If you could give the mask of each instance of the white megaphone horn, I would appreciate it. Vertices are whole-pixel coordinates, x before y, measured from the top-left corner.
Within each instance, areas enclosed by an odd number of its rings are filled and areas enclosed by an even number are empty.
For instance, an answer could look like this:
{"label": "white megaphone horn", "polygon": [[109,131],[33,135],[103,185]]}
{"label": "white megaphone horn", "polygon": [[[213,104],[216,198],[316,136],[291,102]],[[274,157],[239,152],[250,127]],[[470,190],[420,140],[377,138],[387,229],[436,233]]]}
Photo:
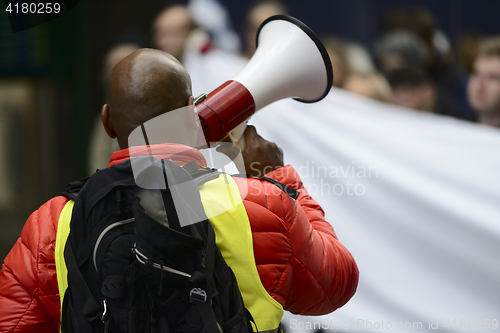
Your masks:
{"label": "white megaphone horn", "polygon": [[310,28],[296,18],[284,15],[277,15],[269,18],[260,26],[257,35],[257,50],[245,68],[231,80],[226,82],[207,95],[199,96],[195,101],[196,108],[207,143],[219,141],[240,125],[240,129],[233,140],[239,140],[238,136],[242,136],[246,125],[246,121],[253,113],[269,104],[282,99],[291,97],[300,102],[311,103],[319,101],[327,95],[332,85],[333,75],[331,63],[327,51],[319,39]]}

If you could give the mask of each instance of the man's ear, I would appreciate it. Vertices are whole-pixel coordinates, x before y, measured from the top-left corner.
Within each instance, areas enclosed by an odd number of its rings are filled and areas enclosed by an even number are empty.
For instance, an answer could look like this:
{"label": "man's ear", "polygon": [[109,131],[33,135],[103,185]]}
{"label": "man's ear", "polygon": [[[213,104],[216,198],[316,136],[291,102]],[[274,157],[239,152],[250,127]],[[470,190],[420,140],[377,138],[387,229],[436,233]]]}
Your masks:
{"label": "man's ear", "polygon": [[113,138],[113,139],[117,137],[117,133],[114,129],[111,119],[110,113],[109,106],[108,104],[104,104],[102,108],[101,117],[103,125],[109,137]]}
{"label": "man's ear", "polygon": [[193,105],[194,103],[194,97],[192,96],[190,96],[188,100],[188,104],[186,105],[190,106],[188,105]]}

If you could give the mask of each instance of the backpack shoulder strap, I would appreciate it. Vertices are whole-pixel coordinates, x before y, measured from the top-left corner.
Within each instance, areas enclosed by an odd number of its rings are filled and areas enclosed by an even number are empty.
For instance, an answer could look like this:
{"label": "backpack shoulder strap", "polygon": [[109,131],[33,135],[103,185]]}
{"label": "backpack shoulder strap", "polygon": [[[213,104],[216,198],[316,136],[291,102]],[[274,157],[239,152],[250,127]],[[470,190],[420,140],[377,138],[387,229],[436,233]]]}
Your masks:
{"label": "backpack shoulder strap", "polygon": [[300,194],[300,192],[286,185],[271,178],[263,176],[259,176],[252,174],[247,174],[240,174],[230,175],[233,177],[251,178],[255,178],[260,180],[264,180],[269,182],[273,184],[279,188],[289,196],[295,200],[297,199]]}
{"label": "backpack shoulder strap", "polygon": [[70,241],[67,241],[64,251],[64,255],[66,260],[66,264],[68,271],[68,277],[76,284],[78,289],[82,292],[86,299],[87,299],[84,306],[83,311],[84,316],[90,321],[92,321],[100,317],[105,322],[106,307],[105,304],[101,304],[95,299],[90,290],[90,289],[80,271],[76,262]]}
{"label": "backpack shoulder strap", "polygon": [[61,195],[62,195],[74,201],[76,201],[76,199],[79,193],[87,181],[90,177],[87,177],[83,179],[78,181],[75,181],[68,183],[67,187],[67,191],[61,193]]}
{"label": "backpack shoulder strap", "polygon": [[92,321],[100,317],[104,321],[105,306],[96,300],[92,294],[87,284],[78,267],[69,237],[73,210],[76,201],[80,193],[90,177],[87,177],[81,180],[68,183],[67,190],[60,194],[70,199],[63,209],[60,216],[57,233],[56,246],[56,258],[59,257],[59,265],[56,264],[61,303],[62,305],[64,300],[64,295],[69,285],[69,282],[72,281],[87,299],[83,309],[84,315],[88,320]]}
{"label": "backpack shoulder strap", "polygon": [[61,211],[58,223],[56,238],[55,251],[56,271],[61,304],[63,304],[64,298],[70,279],[77,285],[87,299],[84,309],[84,314],[89,320],[93,320],[101,316],[104,320],[103,313],[104,313],[103,306],[97,302],[91,293],[89,288],[79,270],[71,247],[71,243],[68,239],[70,231],[70,223],[75,202],[72,198],[66,204]]}

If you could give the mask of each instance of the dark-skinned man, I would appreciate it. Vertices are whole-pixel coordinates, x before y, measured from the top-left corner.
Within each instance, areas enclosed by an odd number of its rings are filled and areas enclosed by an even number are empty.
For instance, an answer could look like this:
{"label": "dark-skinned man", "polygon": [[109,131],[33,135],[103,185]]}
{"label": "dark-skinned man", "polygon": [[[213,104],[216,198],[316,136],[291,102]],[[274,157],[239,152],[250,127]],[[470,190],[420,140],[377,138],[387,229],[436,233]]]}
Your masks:
{"label": "dark-skinned man", "polygon": [[[253,166],[253,172],[266,171],[265,175],[301,192],[295,201],[266,180],[233,177],[239,187],[247,187],[248,193],[242,199],[247,216],[238,222],[250,227],[250,241],[247,255],[251,255],[253,264],[246,268],[248,275],[255,278],[238,282],[246,306],[252,314],[260,331],[276,331],[284,309],[300,315],[319,315],[331,312],[343,305],[352,297],[357,287],[358,273],[356,264],[350,253],[338,240],[330,224],[325,221],[322,209],[308,194],[295,170],[290,166],[283,166],[282,152],[278,147],[259,136],[252,126],[246,132],[247,147],[243,153],[245,164]],[[59,217],[69,199],[60,195],[45,203],[29,217],[19,239],[5,260],[0,275],[0,332],[59,332],[61,301],[57,282],[66,277],[57,276],[55,253]],[[175,58],[159,50],[141,49],[128,56],[115,67],[111,74],[109,84],[109,103],[102,107],[103,126],[111,137],[117,137],[121,150],[111,156],[110,167],[128,159],[130,155],[128,137],[134,129],[150,119],[193,103],[189,75]],[[206,164],[203,155],[195,148],[180,144],[165,143],[136,149],[142,149],[160,159],[169,158],[181,166],[193,160],[201,165]],[[233,247],[226,251],[241,251]]]}

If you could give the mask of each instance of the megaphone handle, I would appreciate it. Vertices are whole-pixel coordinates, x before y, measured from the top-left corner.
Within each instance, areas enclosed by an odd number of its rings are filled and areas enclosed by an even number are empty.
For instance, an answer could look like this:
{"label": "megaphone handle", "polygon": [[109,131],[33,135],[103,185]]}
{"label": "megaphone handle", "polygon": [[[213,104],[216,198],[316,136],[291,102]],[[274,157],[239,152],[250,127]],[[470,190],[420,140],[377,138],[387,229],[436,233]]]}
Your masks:
{"label": "megaphone handle", "polygon": [[238,145],[242,151],[245,150],[246,146],[246,142],[244,133],[247,127],[247,124],[249,120],[249,117],[248,119],[244,121],[228,133],[228,137],[232,143]]}

